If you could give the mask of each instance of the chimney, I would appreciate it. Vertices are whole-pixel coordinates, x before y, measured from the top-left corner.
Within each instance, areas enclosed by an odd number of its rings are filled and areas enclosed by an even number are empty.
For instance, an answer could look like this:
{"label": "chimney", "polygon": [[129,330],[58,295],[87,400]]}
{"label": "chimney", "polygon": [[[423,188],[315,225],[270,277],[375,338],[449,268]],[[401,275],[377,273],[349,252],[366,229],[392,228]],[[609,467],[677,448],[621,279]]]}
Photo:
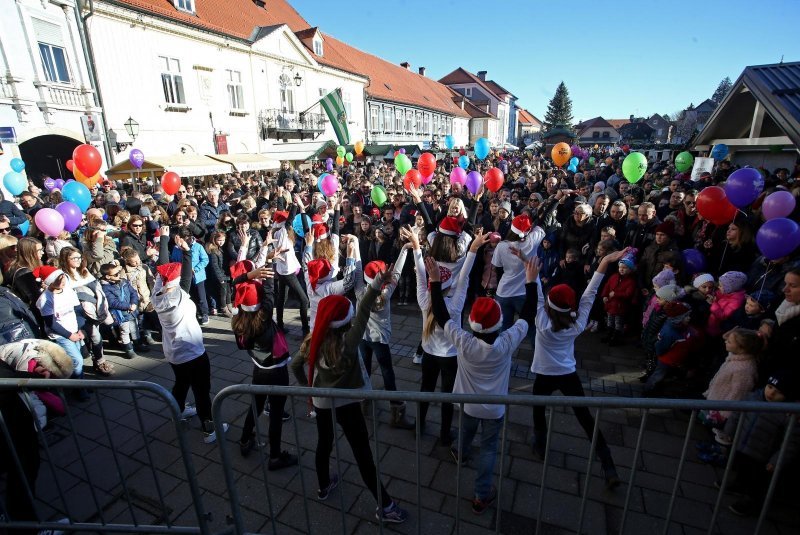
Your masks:
{"label": "chimney", "polygon": [[630,121],[631,123],[634,122],[634,116],[632,113],[630,116]]}
{"label": "chimney", "polygon": [[481,81],[485,81],[486,79],[486,77],[487,71],[479,71],[477,72],[477,76]]}
{"label": "chimney", "polygon": [[401,65],[400,66],[408,70],[410,70],[411,64],[408,62],[403,62],[399,64]]}
{"label": "chimney", "polygon": [[424,76],[425,76],[426,71],[426,67],[422,66],[423,67],[419,67],[418,70],[419,75]]}

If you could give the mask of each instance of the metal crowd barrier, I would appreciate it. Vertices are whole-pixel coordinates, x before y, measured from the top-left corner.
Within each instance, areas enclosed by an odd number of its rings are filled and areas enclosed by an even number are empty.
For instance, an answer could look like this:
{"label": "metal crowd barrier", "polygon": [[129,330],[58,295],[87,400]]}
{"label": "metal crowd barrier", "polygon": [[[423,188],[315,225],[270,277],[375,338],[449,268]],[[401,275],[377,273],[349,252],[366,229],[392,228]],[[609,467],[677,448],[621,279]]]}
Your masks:
{"label": "metal crowd barrier", "polygon": [[[5,488],[5,503],[11,493],[23,493],[33,506],[35,519],[11,520],[19,511],[5,510],[0,521],[0,530],[19,530],[26,533],[49,529],[67,532],[138,533],[196,533],[205,535],[210,533],[187,438],[177,404],[170,392],[157,384],[139,381],[63,380],[31,380],[1,379],[0,393],[5,394],[10,390],[24,398],[25,405],[31,406],[27,396],[35,396],[34,391],[47,391],[58,397],[66,408],[63,416],[49,419],[45,428],[33,417],[41,460],[34,485],[29,485],[23,465],[31,472],[31,452],[17,449],[15,442],[21,436],[12,436],[6,420],[17,416],[4,407],[0,417],[0,449],[6,458],[0,460],[7,481],[12,471],[18,476],[23,488]],[[83,403],[72,400],[78,389],[89,389],[91,398]],[[166,479],[182,481],[175,487],[167,487]],[[180,460],[171,455],[178,447]],[[187,495],[191,497],[191,504],[184,503]],[[178,516],[191,519],[178,521]]]}
{"label": "metal crowd barrier", "polygon": [[[542,514],[552,447],[553,417],[556,408],[588,407],[593,412],[595,423],[589,447],[575,533],[593,532],[587,525],[587,500],[589,496],[598,434],[604,411],[615,409],[637,410],[640,418],[635,448],[627,479],[617,491],[626,493],[619,525],[610,530],[620,534],[637,532],[636,528],[628,529],[632,493],[641,470],[643,440],[647,432],[648,416],[664,411],[680,410],[690,414],[682,440],[682,446],[669,500],[660,531],[665,534],[671,532],[676,503],[689,448],[699,410],[753,411],[791,414],[780,448],[777,463],[753,533],[761,532],[779,479],[785,464],[787,445],[800,415],[800,403],[718,402],[698,400],[652,399],[637,398],[534,396],[528,395],[482,396],[419,392],[393,392],[372,390],[358,392],[357,397],[370,401],[371,437],[376,463],[378,483],[380,488],[382,453],[392,444],[383,440],[377,409],[377,401],[398,401],[415,402],[417,409],[415,444],[416,486],[416,503],[405,505],[416,522],[416,533],[423,533],[423,517],[432,513],[423,508],[420,468],[421,464],[419,402],[439,403],[448,402],[457,405],[454,424],[458,424],[457,444],[461,442],[463,408],[465,403],[497,404],[506,406],[506,414],[501,433],[495,472],[497,479],[497,498],[492,506],[496,511],[493,533],[501,533],[504,466],[510,461],[507,449],[508,413],[512,406],[526,407],[545,406],[548,422],[547,449],[543,462],[538,499],[530,508],[536,511],[531,531],[538,534],[543,528]],[[296,406],[305,407],[311,392],[316,397],[353,399],[353,392],[339,389],[317,389],[253,385],[232,385],[219,392],[213,402],[214,419],[220,434],[223,417],[223,406],[233,397],[249,398],[250,410],[255,413],[255,395],[286,395],[295,421],[306,416]],[[310,472],[313,480],[315,475],[313,464],[305,467],[302,456],[310,453],[312,459],[316,443],[301,444],[296,423],[288,423],[283,433],[283,442],[290,442],[292,434],[300,461],[296,467],[286,468],[298,474],[302,491],[302,504],[307,534],[313,533],[310,506],[316,500],[308,496],[315,490],[308,487],[302,474]],[[245,534],[249,530],[241,505],[231,449],[237,443],[231,439],[220,442],[220,452],[231,510],[231,517],[236,533]],[[261,451],[260,471],[272,533],[280,533],[272,492],[283,484],[273,481],[266,468],[268,455]],[[717,525],[725,487],[728,482],[736,451],[731,448],[707,528],[708,535],[721,531]],[[460,485],[462,477],[461,463],[456,463],[456,478],[453,483],[456,505],[452,513],[455,518],[455,534],[462,531]],[[336,431],[332,459],[341,475],[340,431],[336,422],[336,411],[332,411]],[[343,491],[340,486],[338,502],[342,533],[346,533],[348,524]],[[258,442],[267,443],[267,427],[256,418],[256,437]],[[744,419],[740,417],[733,441],[737,443]],[[332,532],[340,530],[337,526],[327,525],[319,531]],[[376,531],[383,533],[386,528],[373,518]]]}

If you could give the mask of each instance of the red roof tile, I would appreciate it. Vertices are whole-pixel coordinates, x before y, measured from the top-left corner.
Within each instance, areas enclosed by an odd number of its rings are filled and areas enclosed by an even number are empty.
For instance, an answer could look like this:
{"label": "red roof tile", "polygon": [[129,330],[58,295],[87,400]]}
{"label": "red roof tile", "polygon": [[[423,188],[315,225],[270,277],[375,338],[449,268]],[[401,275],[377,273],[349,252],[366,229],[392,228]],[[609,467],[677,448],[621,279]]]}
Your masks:
{"label": "red roof tile", "polygon": [[581,132],[589,128],[595,127],[600,128],[615,128],[607,121],[599,116],[592,119],[587,120],[580,123],[576,127],[579,132]]}
{"label": "red roof tile", "polygon": [[626,124],[632,122],[628,119],[610,119],[606,121],[616,129],[618,129]]}
{"label": "red roof tile", "polygon": [[541,124],[541,122],[532,114],[526,110],[522,108],[518,108],[518,122],[525,124]]}
{"label": "red roof tile", "polygon": [[447,85],[464,84],[475,83],[481,87],[490,95],[495,97],[496,99],[501,100],[497,93],[485,82],[461,66],[439,80],[440,83]]}
{"label": "red roof tile", "polygon": [[489,86],[496,95],[506,95],[515,96],[511,92],[507,90],[492,80],[489,80],[485,82],[487,86]]}

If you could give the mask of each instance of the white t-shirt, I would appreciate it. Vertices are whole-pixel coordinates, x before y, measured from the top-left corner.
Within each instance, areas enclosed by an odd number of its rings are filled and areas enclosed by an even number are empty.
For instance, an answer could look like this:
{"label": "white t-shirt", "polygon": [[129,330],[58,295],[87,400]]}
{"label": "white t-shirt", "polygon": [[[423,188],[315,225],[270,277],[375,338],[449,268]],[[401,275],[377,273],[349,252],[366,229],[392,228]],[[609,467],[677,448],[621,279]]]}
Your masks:
{"label": "white t-shirt", "polygon": [[508,297],[525,296],[525,264],[509,250],[513,247],[520,250],[527,259],[535,255],[538,248],[545,235],[544,230],[537,226],[528,235],[524,241],[513,242],[502,240],[493,251],[492,266],[503,268],[503,274],[498,284],[496,295],[500,297]]}
{"label": "white t-shirt", "polygon": [[[58,293],[54,293],[49,290],[44,291],[38,298],[36,303],[37,307],[41,312],[42,316],[54,316],[54,323],[59,325],[69,332],[74,333],[79,330],[77,316],[75,312],[75,307],[79,306],[80,302],[74,290],[69,286],[65,286],[62,291]],[[54,333],[48,331],[48,336],[52,337]]]}

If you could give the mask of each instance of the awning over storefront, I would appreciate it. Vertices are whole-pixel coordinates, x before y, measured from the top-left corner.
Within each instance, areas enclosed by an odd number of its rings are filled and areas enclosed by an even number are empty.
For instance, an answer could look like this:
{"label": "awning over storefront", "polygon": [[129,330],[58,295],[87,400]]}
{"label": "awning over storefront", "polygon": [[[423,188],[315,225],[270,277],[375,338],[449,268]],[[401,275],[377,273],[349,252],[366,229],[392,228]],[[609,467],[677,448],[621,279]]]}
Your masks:
{"label": "awning over storefront", "polygon": [[146,156],[141,169],[136,169],[129,160],[125,160],[110,168],[107,173],[107,177],[111,179],[128,179],[144,175],[160,174],[166,171],[172,171],[183,177],[192,177],[231,173],[233,169],[230,163],[219,161],[207,156],[192,154],[178,154],[163,156]]}
{"label": "awning over storefront", "polygon": [[260,154],[228,154],[210,155],[209,157],[214,160],[232,165],[235,170],[239,172],[266,170],[276,170],[280,169],[280,161]]}
{"label": "awning over storefront", "polygon": [[[318,157],[319,153],[331,142],[327,141],[316,141],[312,142],[290,143],[277,143],[267,150],[263,151],[262,156],[279,161],[304,162]],[[334,151],[336,145],[334,143]]]}

